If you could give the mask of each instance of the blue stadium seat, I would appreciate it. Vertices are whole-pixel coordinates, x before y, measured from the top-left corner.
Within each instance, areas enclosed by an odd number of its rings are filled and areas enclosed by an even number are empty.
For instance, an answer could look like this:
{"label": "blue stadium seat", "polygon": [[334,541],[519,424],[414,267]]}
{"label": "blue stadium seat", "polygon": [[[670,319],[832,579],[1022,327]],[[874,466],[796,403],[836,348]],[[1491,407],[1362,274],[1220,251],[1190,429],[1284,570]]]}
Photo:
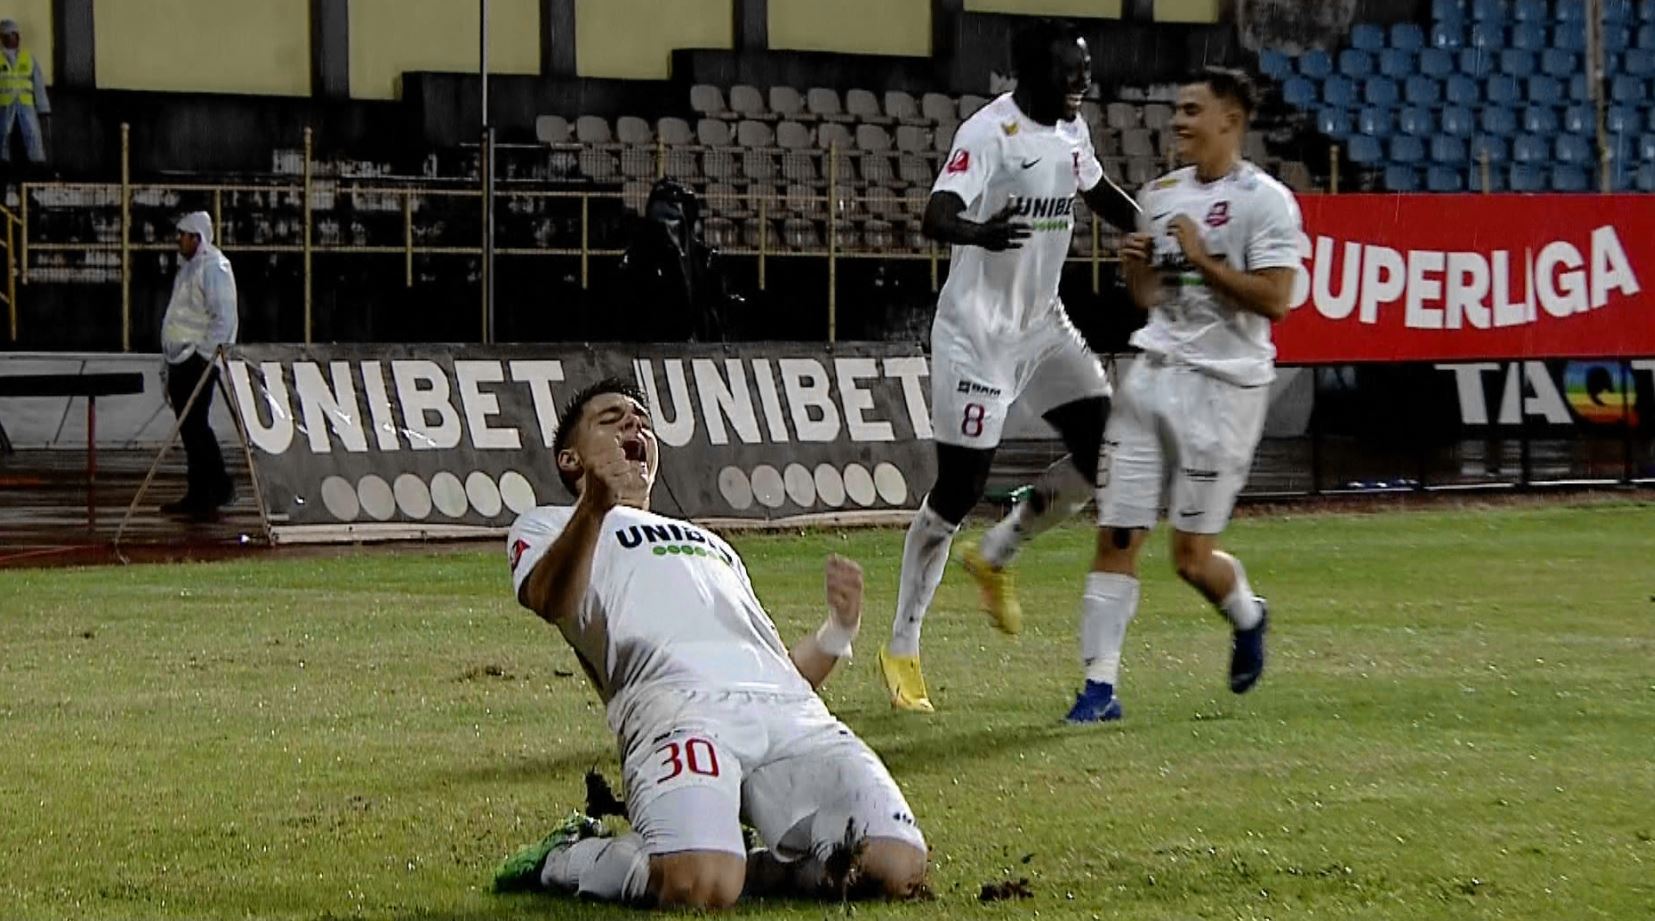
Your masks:
{"label": "blue stadium seat", "polygon": [[1411,23],[1399,23],[1392,26],[1390,30],[1389,43],[1391,47],[1402,50],[1415,51],[1422,49],[1425,44],[1425,37],[1423,32],[1417,24]]}
{"label": "blue stadium seat", "polygon": [[1481,92],[1479,84],[1472,78],[1461,75],[1457,75],[1448,77],[1445,87],[1445,94],[1449,104],[1472,106],[1478,105],[1481,101]]}
{"label": "blue stadium seat", "polygon": [[1363,23],[1355,25],[1351,30],[1350,37],[1350,43],[1353,48],[1369,51],[1377,51],[1385,46],[1385,35],[1384,30],[1381,26]]}
{"label": "blue stadium seat", "polygon": [[1547,48],[1540,54],[1540,65],[1541,71],[1549,75],[1563,79],[1569,78],[1580,72],[1580,65],[1574,53],[1565,50],[1554,48]]}
{"label": "blue stadium seat", "polygon": [[1471,109],[1461,106],[1448,106],[1443,109],[1441,115],[1441,130],[1444,134],[1456,137],[1467,137],[1474,133],[1476,125],[1475,117]]}
{"label": "blue stadium seat", "polygon": [[1392,124],[1392,113],[1390,109],[1375,107],[1365,107],[1358,112],[1357,119],[1357,130],[1360,134],[1377,138],[1389,137],[1393,133]]}
{"label": "blue stadium seat", "polygon": [[1608,23],[1622,24],[1632,21],[1636,15],[1631,0],[1603,0],[1604,19]]}
{"label": "blue stadium seat", "polygon": [[1564,88],[1561,82],[1556,78],[1544,75],[1530,77],[1527,81],[1527,97],[1530,102],[1542,105],[1561,105],[1564,100]]}
{"label": "blue stadium seat", "polygon": [[1404,85],[1406,102],[1417,105],[1435,106],[1441,102],[1441,84],[1433,78],[1417,75],[1408,77]]}
{"label": "blue stadium seat", "polygon": [[1532,51],[1507,48],[1498,53],[1498,68],[1500,72],[1521,78],[1526,78],[1534,75],[1536,71],[1536,55]]}
{"label": "blue stadium seat", "polygon": [[1337,68],[1339,74],[1354,78],[1363,78],[1372,74],[1375,69],[1374,56],[1365,50],[1351,49],[1346,49],[1338,53]]}
{"label": "blue stadium seat", "polygon": [[1569,165],[1554,166],[1551,172],[1551,188],[1557,191],[1568,192],[1585,192],[1591,189],[1588,174],[1583,167]]}
{"label": "blue stadium seat", "polygon": [[1537,23],[1522,23],[1512,28],[1510,36],[1510,45],[1514,48],[1529,51],[1538,51],[1548,46],[1545,29]]}
{"label": "blue stadium seat", "polygon": [[1610,83],[1610,98],[1613,102],[1633,104],[1640,103],[1645,101],[1646,82],[1640,78],[1627,75],[1616,75]]}
{"label": "blue stadium seat", "polygon": [[1540,169],[1526,164],[1516,164],[1511,167],[1509,173],[1509,188],[1515,192],[1538,192],[1546,189],[1548,176]]}
{"label": "blue stadium seat", "polygon": [[1470,158],[1475,162],[1481,162],[1485,155],[1490,163],[1498,165],[1506,163],[1510,158],[1510,154],[1506,140],[1501,137],[1486,135],[1482,135],[1472,139],[1468,151]]}
{"label": "blue stadium seat", "polygon": [[1590,87],[1587,78],[1583,73],[1577,73],[1570,78],[1567,99],[1572,102],[1579,103],[1591,102]]}
{"label": "blue stadium seat", "polygon": [[1319,79],[1328,77],[1332,72],[1332,60],[1326,51],[1319,49],[1310,49],[1301,54],[1298,59],[1297,64],[1299,73],[1305,76]]}
{"label": "blue stadium seat", "polygon": [[1317,131],[1332,138],[1342,140],[1350,135],[1352,130],[1352,120],[1349,110],[1336,107],[1323,107],[1318,110],[1316,119]]}
{"label": "blue stadium seat", "polygon": [[1551,37],[1551,46],[1557,48],[1578,53],[1585,50],[1585,33],[1583,24],[1579,22],[1561,24],[1553,29]]}
{"label": "blue stadium seat", "polygon": [[1465,44],[1464,28],[1459,24],[1451,22],[1439,22],[1433,25],[1431,32],[1431,46],[1435,48],[1448,49],[1458,49]]}
{"label": "blue stadium seat", "polygon": [[1318,99],[1317,86],[1307,78],[1299,76],[1293,76],[1284,81],[1283,88],[1283,98],[1286,103],[1297,108],[1303,109],[1314,105]]}
{"label": "blue stadium seat", "polygon": [[1437,48],[1429,48],[1421,51],[1419,58],[1419,70],[1423,75],[1439,78],[1447,77],[1453,70],[1454,64],[1452,54],[1445,50]]}
{"label": "blue stadium seat", "polygon": [[1481,80],[1494,71],[1497,60],[1497,56],[1489,50],[1480,48],[1466,48],[1458,51],[1457,56],[1457,69],[1459,73]]}
{"label": "blue stadium seat", "polygon": [[1569,23],[1584,23],[1586,16],[1586,0],[1557,0],[1555,7],[1555,16],[1559,21]]}
{"label": "blue stadium seat", "polygon": [[1396,105],[1400,98],[1400,92],[1396,81],[1381,76],[1367,80],[1363,89],[1363,97],[1366,102],[1373,105],[1387,106]]}
{"label": "blue stadium seat", "polygon": [[1622,70],[1628,74],[1635,76],[1646,77],[1655,73],[1655,51],[1640,49],[1632,49],[1625,52],[1622,58]]}
{"label": "blue stadium seat", "polygon": [[1351,108],[1356,102],[1356,85],[1350,78],[1338,75],[1328,77],[1324,82],[1321,95],[1323,102],[1329,105]]}
{"label": "blue stadium seat", "polygon": [[1494,22],[1474,22],[1470,29],[1467,42],[1468,47],[1491,49],[1497,49],[1506,45],[1505,31],[1502,25]]}
{"label": "blue stadium seat", "polygon": [[1636,35],[1636,47],[1643,50],[1655,50],[1655,24],[1647,21],[1640,26]]}
{"label": "blue stadium seat", "polygon": [[1396,192],[1411,192],[1418,191],[1420,187],[1418,170],[1408,166],[1394,164],[1386,167],[1383,176],[1383,182],[1386,189]]}
{"label": "blue stadium seat", "polygon": [[1561,134],[1555,138],[1554,149],[1555,158],[1559,163],[1572,164],[1591,163],[1596,159],[1590,145],[1585,137],[1579,135]]}
{"label": "blue stadium seat", "polygon": [[1514,110],[1500,106],[1487,106],[1482,111],[1481,118],[1483,131],[1490,134],[1506,136],[1517,133],[1517,120]]}
{"label": "blue stadium seat", "polygon": [[1606,112],[1606,127],[1609,133],[1616,135],[1633,135],[1641,130],[1643,121],[1640,110],[1631,106],[1615,105],[1608,108]]}
{"label": "blue stadium seat", "polygon": [[1517,79],[1508,75],[1500,74],[1490,76],[1486,84],[1487,99],[1492,104],[1508,105],[1516,103],[1520,97],[1520,85]]}
{"label": "blue stadium seat", "polygon": [[1655,163],[1655,133],[1648,133],[1639,135],[1636,146],[1636,159],[1641,162]]}
{"label": "blue stadium seat", "polygon": [[1513,13],[1513,17],[1516,21],[1528,23],[1546,21],[1549,14],[1545,0],[1517,0]]}
{"label": "blue stadium seat", "polygon": [[1399,49],[1385,49],[1379,53],[1378,64],[1379,71],[1382,75],[1396,79],[1403,79],[1415,75],[1418,69],[1412,52]]}
{"label": "blue stadium seat", "polygon": [[1383,160],[1383,152],[1379,141],[1375,138],[1362,135],[1355,135],[1350,138],[1349,147],[1349,157],[1353,163],[1364,164],[1376,163]]}
{"label": "blue stadium seat", "polygon": [[1259,68],[1261,73],[1275,80],[1283,80],[1293,73],[1293,67],[1291,59],[1284,53],[1273,49],[1264,49],[1259,52]]}
{"label": "blue stadium seat", "polygon": [[1512,160],[1517,163],[1545,163],[1551,161],[1551,146],[1544,137],[1536,135],[1520,135],[1515,139],[1512,149]]}
{"label": "blue stadium seat", "polygon": [[1503,22],[1505,17],[1505,0],[1471,0],[1469,13],[1472,19],[1479,22]]}
{"label": "blue stadium seat", "polygon": [[1566,133],[1582,135],[1595,135],[1596,130],[1595,109],[1588,105],[1577,104],[1566,107],[1563,112],[1562,129]]}
{"label": "blue stadium seat", "polygon": [[1390,159],[1395,162],[1413,164],[1421,162],[1425,159],[1425,146],[1421,138],[1404,135],[1399,135],[1391,139],[1389,146]]}
{"label": "blue stadium seat", "polygon": [[1463,139],[1439,135],[1431,139],[1429,151],[1431,161],[1440,164],[1464,164],[1467,159],[1467,148]]}
{"label": "blue stadium seat", "polygon": [[1559,129],[1559,119],[1555,110],[1549,107],[1529,106],[1523,110],[1521,122],[1523,132],[1531,134],[1556,134]]}
{"label": "blue stadium seat", "polygon": [[1626,192],[1632,190],[1635,179],[1636,163],[1624,161],[1613,161],[1610,165],[1610,187],[1612,192]]}
{"label": "blue stadium seat", "polygon": [[1655,22],[1655,0],[1641,0],[1638,4],[1638,18],[1644,23]]}
{"label": "blue stadium seat", "polygon": [[1655,192],[1655,163],[1647,162],[1639,166],[1633,186],[1640,192]]}
{"label": "blue stadium seat", "polygon": [[1465,12],[1465,4],[1460,0],[1433,0],[1431,7],[1432,20],[1439,20],[1445,18],[1462,18]]}
{"label": "blue stadium seat", "polygon": [[1428,167],[1426,174],[1426,182],[1425,186],[1428,191],[1440,193],[1455,192],[1460,192],[1465,190],[1464,177],[1461,170],[1439,165]]}
{"label": "blue stadium seat", "polygon": [[1410,106],[1399,111],[1398,126],[1401,134],[1419,137],[1428,137],[1436,133],[1436,119],[1431,109],[1421,106]]}
{"label": "blue stadium seat", "polygon": [[1622,24],[1606,24],[1603,31],[1603,40],[1606,51],[1616,53],[1624,51],[1633,46],[1634,34],[1629,26]]}

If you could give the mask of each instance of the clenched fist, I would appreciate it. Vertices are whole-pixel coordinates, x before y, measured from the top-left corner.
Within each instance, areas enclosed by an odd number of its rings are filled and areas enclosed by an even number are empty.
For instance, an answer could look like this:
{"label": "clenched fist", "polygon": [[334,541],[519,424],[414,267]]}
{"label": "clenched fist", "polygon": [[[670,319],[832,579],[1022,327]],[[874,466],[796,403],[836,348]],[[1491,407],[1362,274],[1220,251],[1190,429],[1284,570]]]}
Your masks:
{"label": "clenched fist", "polygon": [[825,576],[826,596],[831,615],[838,626],[848,631],[853,630],[859,625],[864,586],[862,569],[857,563],[845,557],[835,554],[828,557],[825,564]]}
{"label": "clenched fist", "polygon": [[626,498],[633,498],[647,494],[647,461],[628,459],[621,438],[617,436],[611,446],[584,471],[582,482],[582,499],[593,503],[596,510],[605,513]]}

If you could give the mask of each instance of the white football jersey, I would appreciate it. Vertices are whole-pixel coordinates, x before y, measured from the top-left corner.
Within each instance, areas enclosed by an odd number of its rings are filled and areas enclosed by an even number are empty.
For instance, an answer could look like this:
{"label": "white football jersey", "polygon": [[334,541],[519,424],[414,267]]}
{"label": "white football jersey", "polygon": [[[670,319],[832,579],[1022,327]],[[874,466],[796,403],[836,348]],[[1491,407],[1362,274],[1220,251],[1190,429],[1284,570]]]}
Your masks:
{"label": "white football jersey", "polygon": [[1154,235],[1154,262],[1161,275],[1164,297],[1151,311],[1147,325],[1132,335],[1130,342],[1145,351],[1190,365],[1239,386],[1260,386],[1274,380],[1274,351],[1268,318],[1225,304],[1188,262],[1168,226],[1171,220],[1182,213],[1197,223],[1206,250],[1244,273],[1301,265],[1298,243],[1303,220],[1292,192],[1251,163],[1243,161],[1227,175],[1209,184],[1198,181],[1194,167],[1181,168],[1147,185],[1140,194],[1140,230]]}
{"label": "white football jersey", "polygon": [[959,126],[949,155],[931,191],[956,193],[967,204],[962,217],[985,222],[1016,199],[1019,219],[1031,226],[1033,233],[1017,250],[996,253],[974,246],[952,246],[950,269],[939,299],[938,318],[987,341],[1010,335],[1017,336],[1062,314],[1057,290],[1073,232],[1073,202],[1078,191],[1092,189],[1103,177],[1085,121],[1078,117],[1049,127],[1030,120],[1007,93],[997,97]]}
{"label": "white football jersey", "polygon": [[[606,514],[594,555],[588,591],[571,619],[559,625],[609,709],[611,725],[618,731],[626,693],[645,686],[811,695],[814,691],[798,672],[775,627],[754,594],[745,567],[733,549],[719,537],[687,522],[628,507],[616,507]],[[523,584],[570,520],[572,507],[546,506],[521,514],[509,532],[507,548],[515,594],[521,603]]]}

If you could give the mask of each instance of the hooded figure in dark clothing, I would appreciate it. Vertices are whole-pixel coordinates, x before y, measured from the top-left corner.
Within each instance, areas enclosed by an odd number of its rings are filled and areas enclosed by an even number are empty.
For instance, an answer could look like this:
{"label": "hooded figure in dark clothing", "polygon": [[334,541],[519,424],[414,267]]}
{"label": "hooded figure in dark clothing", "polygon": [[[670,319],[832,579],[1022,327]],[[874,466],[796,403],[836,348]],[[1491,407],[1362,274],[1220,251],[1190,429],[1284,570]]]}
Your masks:
{"label": "hooded figure in dark clothing", "polygon": [[721,341],[727,337],[726,323],[732,319],[732,307],[741,304],[740,298],[727,294],[717,251],[702,240],[700,203],[693,190],[671,179],[661,179],[653,185],[638,232],[622,259],[623,302],[634,307],[628,323],[636,323],[624,338],[663,342],[688,341]]}

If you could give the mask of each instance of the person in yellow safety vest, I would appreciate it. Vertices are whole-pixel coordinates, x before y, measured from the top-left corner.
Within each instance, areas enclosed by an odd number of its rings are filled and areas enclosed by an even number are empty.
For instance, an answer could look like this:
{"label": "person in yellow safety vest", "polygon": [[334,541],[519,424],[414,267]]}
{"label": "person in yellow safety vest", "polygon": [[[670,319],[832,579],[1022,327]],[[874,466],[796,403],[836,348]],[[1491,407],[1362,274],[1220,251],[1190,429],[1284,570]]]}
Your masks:
{"label": "person in yellow safety vest", "polygon": [[0,162],[11,163],[11,135],[14,125],[21,134],[27,158],[32,164],[43,164],[46,159],[41,119],[50,117],[50,104],[46,93],[44,64],[36,60],[30,51],[21,47],[21,33],[17,21],[8,18],[0,21]]}

